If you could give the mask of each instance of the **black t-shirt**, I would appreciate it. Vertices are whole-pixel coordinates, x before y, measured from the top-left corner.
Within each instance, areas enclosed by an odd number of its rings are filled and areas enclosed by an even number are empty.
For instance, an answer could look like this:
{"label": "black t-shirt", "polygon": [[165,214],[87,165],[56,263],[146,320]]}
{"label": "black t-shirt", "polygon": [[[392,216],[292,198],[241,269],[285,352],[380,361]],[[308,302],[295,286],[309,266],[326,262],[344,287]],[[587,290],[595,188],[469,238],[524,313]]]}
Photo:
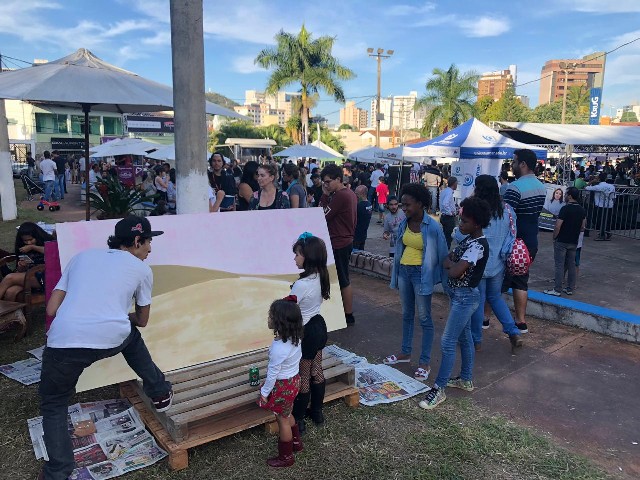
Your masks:
{"label": "black t-shirt", "polygon": [[27,165],[30,167],[34,167],[35,165],[35,161],[33,157],[29,156],[27,159]]}
{"label": "black t-shirt", "polygon": [[586,211],[582,206],[576,203],[566,203],[560,210],[557,218],[563,220],[559,233],[555,240],[558,242],[577,245],[579,236],[583,221],[586,217]]}
{"label": "black t-shirt", "polygon": [[56,157],[54,161],[56,165],[57,174],[60,175],[64,174],[67,162],[67,161],[66,157],[60,155]]}
{"label": "black t-shirt", "polygon": [[455,262],[462,260],[469,262],[469,266],[460,278],[448,278],[448,284],[450,288],[472,287],[477,287],[481,280],[489,257],[489,244],[484,236],[474,239],[470,236],[466,236],[457,246],[452,253],[452,260]]}
{"label": "black t-shirt", "polygon": [[371,178],[370,180],[371,174],[368,172],[363,172],[358,175],[358,180],[359,178],[360,185],[363,185],[370,189],[371,186]]}
{"label": "black t-shirt", "polygon": [[308,189],[309,193],[312,194],[313,198],[313,206],[319,206],[320,198],[321,198],[323,194],[322,185],[316,186],[314,185]]}
{"label": "black t-shirt", "polygon": [[370,202],[365,200],[360,200],[357,205],[357,220],[354,235],[354,241],[359,242],[366,241],[368,228],[369,226],[372,214],[372,206]]}

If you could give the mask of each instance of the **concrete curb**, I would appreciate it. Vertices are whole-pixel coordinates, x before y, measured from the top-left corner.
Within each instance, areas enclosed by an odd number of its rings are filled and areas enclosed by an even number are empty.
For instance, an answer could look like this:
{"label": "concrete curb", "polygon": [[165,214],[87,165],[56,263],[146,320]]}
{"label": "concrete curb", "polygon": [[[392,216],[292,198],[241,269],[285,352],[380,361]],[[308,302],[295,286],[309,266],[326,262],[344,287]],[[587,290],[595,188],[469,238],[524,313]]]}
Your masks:
{"label": "concrete curb", "polygon": [[[529,299],[527,307],[527,315],[561,324],[576,327],[633,343],[640,344],[640,316],[626,312],[615,310],[561,297],[554,297],[537,291],[529,290]],[[386,273],[388,269],[388,257],[383,257],[365,252],[353,252],[350,270],[353,272],[373,277],[390,282],[390,274]],[[510,290],[506,300],[510,308],[513,309],[513,298]],[[356,255],[369,257],[367,262],[360,261],[356,267]],[[444,294],[441,286],[437,285],[435,289],[436,293]],[[385,264],[378,265],[382,258]]]}

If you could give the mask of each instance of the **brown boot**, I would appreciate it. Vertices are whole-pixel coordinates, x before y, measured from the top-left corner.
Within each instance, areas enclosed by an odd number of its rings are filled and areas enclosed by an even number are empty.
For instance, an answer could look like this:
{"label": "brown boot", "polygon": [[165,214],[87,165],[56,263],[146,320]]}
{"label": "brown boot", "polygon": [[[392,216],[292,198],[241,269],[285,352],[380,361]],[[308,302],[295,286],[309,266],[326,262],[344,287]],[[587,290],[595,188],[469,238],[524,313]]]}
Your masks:
{"label": "brown boot", "polygon": [[279,440],[278,445],[278,456],[271,458],[267,460],[267,464],[272,467],[279,468],[293,466],[295,461],[293,451],[293,441],[284,442]]}
{"label": "brown boot", "polygon": [[299,429],[299,425],[297,424],[291,427],[293,439],[292,441],[293,443],[293,452],[299,452],[303,451],[304,448]]}
{"label": "brown boot", "polygon": [[509,339],[511,344],[512,349],[512,353],[516,348],[524,346],[523,345],[523,341],[520,337],[520,335],[509,335]]}

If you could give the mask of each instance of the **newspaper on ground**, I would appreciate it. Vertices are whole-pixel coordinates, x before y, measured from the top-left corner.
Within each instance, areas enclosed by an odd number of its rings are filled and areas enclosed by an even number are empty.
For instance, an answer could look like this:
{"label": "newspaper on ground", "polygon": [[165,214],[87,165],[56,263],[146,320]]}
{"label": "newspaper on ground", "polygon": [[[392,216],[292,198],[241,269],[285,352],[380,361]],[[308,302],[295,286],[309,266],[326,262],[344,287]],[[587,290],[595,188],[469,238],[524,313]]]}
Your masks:
{"label": "newspaper on ground", "polygon": [[30,358],[18,361],[11,364],[3,365],[0,366],[0,373],[25,385],[30,385],[40,381],[41,367],[41,361],[36,358]]}
{"label": "newspaper on ground", "polygon": [[45,347],[45,345],[44,345],[40,347],[26,352],[30,354],[40,361],[42,361],[42,358]]}
{"label": "newspaper on ground", "polygon": [[356,386],[359,390],[360,398],[360,404],[368,406],[394,402],[407,399],[430,389],[427,385],[389,366],[381,364],[369,364],[366,359],[335,345],[326,346],[324,351],[341,359],[343,363],[355,366],[356,378]]}
{"label": "newspaper on ground", "polygon": [[[69,478],[76,480],[106,480],[154,464],[168,454],[158,446],[155,440],[145,428],[139,416],[127,400],[119,399],[113,400],[76,404],[68,408],[68,426],[77,467]],[[42,416],[28,420],[29,430],[36,458],[48,460],[42,429]]]}

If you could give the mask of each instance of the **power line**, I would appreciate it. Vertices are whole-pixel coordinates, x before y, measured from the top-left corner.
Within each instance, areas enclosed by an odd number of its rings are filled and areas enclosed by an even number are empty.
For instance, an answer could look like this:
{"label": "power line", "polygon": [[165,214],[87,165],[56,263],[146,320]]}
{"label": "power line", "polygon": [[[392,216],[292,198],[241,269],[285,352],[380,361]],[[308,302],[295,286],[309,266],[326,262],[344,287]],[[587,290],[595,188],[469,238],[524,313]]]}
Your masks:
{"label": "power line", "polygon": [[[23,60],[17,58],[2,54],[0,54],[0,56],[4,59],[9,59],[15,61],[24,63],[30,66],[34,63],[32,62],[31,62]],[[22,67],[17,67],[20,68],[24,68]]]}
{"label": "power line", "polygon": [[[603,57],[618,50],[639,40],[640,40],[640,37],[639,37],[618,46],[609,51],[608,51],[584,61],[583,63]],[[553,72],[549,74],[541,77],[521,84],[516,85],[515,88],[530,84],[536,82],[540,81],[545,78],[553,76]]]}
{"label": "power line", "polygon": [[[376,95],[370,95],[372,96],[367,96],[365,99],[355,103],[354,104],[353,106],[355,106],[363,103],[366,102],[366,101],[376,97]],[[337,113],[339,113],[341,109],[328,113],[317,114],[316,117],[317,115],[324,116],[328,116]],[[358,97],[361,98],[363,97]]]}

